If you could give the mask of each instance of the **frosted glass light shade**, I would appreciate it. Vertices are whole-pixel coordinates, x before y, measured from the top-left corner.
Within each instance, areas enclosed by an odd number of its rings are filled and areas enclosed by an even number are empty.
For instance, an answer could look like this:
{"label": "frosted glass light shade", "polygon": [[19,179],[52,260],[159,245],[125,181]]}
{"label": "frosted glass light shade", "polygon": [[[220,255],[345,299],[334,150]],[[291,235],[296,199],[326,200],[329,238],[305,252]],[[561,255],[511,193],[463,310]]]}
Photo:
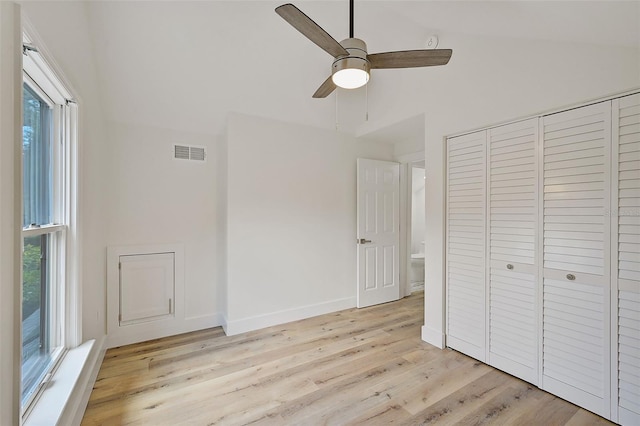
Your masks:
{"label": "frosted glass light shade", "polygon": [[347,89],[353,89],[358,88],[363,86],[368,83],[369,77],[369,73],[362,69],[356,68],[346,68],[336,72],[332,75],[332,79],[335,85],[342,88]]}

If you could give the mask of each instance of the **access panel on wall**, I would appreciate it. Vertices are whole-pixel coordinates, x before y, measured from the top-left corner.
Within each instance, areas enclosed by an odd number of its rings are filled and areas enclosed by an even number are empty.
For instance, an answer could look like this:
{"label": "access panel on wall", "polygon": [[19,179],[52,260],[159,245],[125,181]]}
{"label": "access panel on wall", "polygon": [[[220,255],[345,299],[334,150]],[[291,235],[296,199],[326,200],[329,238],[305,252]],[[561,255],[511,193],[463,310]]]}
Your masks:
{"label": "access panel on wall", "polygon": [[150,246],[110,246],[107,250],[107,347],[115,347],[193,330],[186,325],[184,311],[184,250],[181,244],[163,244]]}
{"label": "access panel on wall", "polygon": [[175,301],[175,290],[174,253],[153,253],[155,254],[131,255],[124,255],[119,257],[120,283],[120,305],[119,322],[120,326],[159,319],[173,314]]}

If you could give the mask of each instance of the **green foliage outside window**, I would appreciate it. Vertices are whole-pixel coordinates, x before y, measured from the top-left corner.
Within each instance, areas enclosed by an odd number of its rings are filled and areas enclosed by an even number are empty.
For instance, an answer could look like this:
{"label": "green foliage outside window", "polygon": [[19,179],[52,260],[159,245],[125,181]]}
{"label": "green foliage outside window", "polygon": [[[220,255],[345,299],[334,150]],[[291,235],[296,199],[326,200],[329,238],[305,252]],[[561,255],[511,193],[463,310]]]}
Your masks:
{"label": "green foliage outside window", "polygon": [[24,243],[23,262],[23,308],[22,317],[23,321],[40,307],[41,291],[41,249],[40,245],[41,237],[30,237],[25,239]]}

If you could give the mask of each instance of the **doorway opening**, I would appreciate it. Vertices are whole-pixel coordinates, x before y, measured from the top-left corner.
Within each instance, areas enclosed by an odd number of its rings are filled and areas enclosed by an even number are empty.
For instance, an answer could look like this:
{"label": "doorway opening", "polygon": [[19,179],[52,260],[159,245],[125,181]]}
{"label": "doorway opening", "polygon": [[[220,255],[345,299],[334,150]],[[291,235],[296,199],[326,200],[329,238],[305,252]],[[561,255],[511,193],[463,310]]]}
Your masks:
{"label": "doorway opening", "polygon": [[410,249],[408,258],[409,264],[409,284],[408,289],[410,294],[415,291],[424,290],[425,274],[425,166],[425,160],[411,163],[410,195],[409,200],[410,206],[410,220],[409,225]]}

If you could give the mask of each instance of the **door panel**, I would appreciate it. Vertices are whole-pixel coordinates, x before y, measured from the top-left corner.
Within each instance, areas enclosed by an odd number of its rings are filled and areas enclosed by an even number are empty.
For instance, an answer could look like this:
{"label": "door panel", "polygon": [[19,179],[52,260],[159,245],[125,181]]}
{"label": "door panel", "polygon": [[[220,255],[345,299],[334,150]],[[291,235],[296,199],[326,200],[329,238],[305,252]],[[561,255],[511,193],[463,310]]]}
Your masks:
{"label": "door panel", "polygon": [[357,304],[359,308],[400,299],[399,297],[399,163],[364,159],[357,159],[357,195],[358,199],[357,212],[358,243],[358,277]]}
{"label": "door panel", "polygon": [[[488,232],[490,264],[489,275],[488,362],[494,366],[534,384],[538,383],[537,279],[536,244],[537,213],[537,161],[538,119],[531,119],[494,128],[488,130],[489,156],[488,160],[489,210]],[[496,196],[508,196],[509,200],[497,200]],[[518,165],[518,172],[513,172],[514,165]]]}
{"label": "door panel", "polygon": [[543,117],[543,258],[543,307],[542,388],[604,416],[610,416],[610,372],[609,368],[610,310],[610,263],[608,257],[610,242],[610,223],[606,213],[610,203],[610,180],[611,102],[604,102]]}
{"label": "door panel", "polygon": [[615,244],[612,257],[617,287],[617,291],[614,298],[614,309],[617,309],[617,328],[616,344],[613,351],[616,361],[617,380],[612,384],[617,393],[617,401],[613,401],[618,408],[618,422],[622,424],[640,424],[640,95],[632,95],[613,101],[613,128],[615,133],[614,147],[617,151],[614,161],[614,171],[617,167],[617,193],[618,197],[617,214],[611,216],[615,223],[612,227]]}
{"label": "door panel", "polygon": [[447,148],[447,264],[447,346],[460,351],[485,362],[485,205],[486,194],[485,190],[486,150],[486,132],[482,131],[448,139]]}

